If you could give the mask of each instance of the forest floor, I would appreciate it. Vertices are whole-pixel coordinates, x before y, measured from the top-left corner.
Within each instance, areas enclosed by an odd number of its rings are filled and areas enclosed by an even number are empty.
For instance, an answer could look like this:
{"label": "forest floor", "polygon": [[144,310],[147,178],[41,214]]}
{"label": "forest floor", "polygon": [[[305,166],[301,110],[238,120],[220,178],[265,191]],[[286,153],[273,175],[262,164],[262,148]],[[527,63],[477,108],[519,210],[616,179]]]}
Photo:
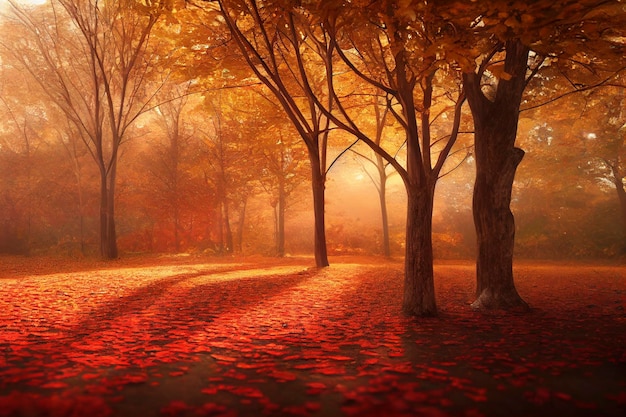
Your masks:
{"label": "forest floor", "polygon": [[533,307],[528,314],[473,312],[474,270],[472,263],[442,262],[435,267],[439,317],[424,319],[409,319],[401,315],[402,263],[374,258],[331,258],[331,268],[312,269],[313,260],[304,258],[271,259],[251,258],[152,257],[132,257],[110,262],[7,257],[0,258],[0,416],[102,417],[107,416],[458,416],[626,416],[626,268],[621,266],[517,263],[515,280],[520,294]]}

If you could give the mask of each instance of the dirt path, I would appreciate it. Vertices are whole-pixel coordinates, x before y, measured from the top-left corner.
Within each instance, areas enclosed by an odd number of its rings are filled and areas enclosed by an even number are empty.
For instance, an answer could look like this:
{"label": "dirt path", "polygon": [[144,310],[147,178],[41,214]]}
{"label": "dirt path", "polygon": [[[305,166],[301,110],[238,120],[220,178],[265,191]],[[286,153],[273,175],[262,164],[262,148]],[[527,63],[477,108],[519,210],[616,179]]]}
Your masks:
{"label": "dirt path", "polygon": [[332,266],[323,270],[310,269],[310,259],[266,260],[232,260],[224,264],[200,258],[152,258],[116,262],[115,268],[98,263],[82,264],[72,262],[37,264],[37,260],[4,259],[0,272],[0,416],[237,416],[278,415],[309,416],[622,416],[626,411],[626,273],[623,267],[519,264],[516,271],[518,290],[534,309],[529,314],[478,313],[469,309],[473,291],[473,267],[468,264],[444,264],[435,267],[440,317],[421,320],[406,319],[399,313],[402,278],[401,263],[367,259],[335,259]]}

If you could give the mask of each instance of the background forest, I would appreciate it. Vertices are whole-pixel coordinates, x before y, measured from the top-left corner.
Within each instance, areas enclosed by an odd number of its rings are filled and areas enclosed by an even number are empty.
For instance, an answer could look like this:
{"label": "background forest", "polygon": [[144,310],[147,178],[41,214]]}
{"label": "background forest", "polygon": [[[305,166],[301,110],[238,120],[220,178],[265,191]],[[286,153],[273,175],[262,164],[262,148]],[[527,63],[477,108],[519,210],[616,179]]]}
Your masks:
{"label": "background forest", "polygon": [[[238,55],[227,34],[192,5],[152,13],[149,3],[121,2],[115,19],[102,18],[101,26],[124,21],[124,31],[97,32],[103,51],[117,51],[110,57],[85,42],[87,29],[101,30],[70,4],[92,3],[55,0],[40,5],[2,1],[0,71],[0,253],[35,254],[96,255],[101,249],[104,183],[110,193],[109,215],[115,217],[114,237],[121,252],[188,252],[278,255],[312,253],[314,232],[309,155],[293,124]],[[523,101],[516,144],[526,152],[514,182],[512,207],[516,220],[516,256],[523,258],[623,258],[626,248],[626,199],[622,198],[626,152],[626,106],[623,71],[599,88],[584,89],[549,67],[526,94],[546,104],[535,106]],[[326,227],[329,254],[360,253],[402,255],[405,242],[406,193],[398,175],[363,144],[338,129],[327,130]],[[463,109],[460,136],[437,184],[433,222],[434,258],[474,258],[476,249],[471,205],[474,171],[472,124],[468,107]],[[341,79],[342,93],[350,96],[350,107],[382,143],[390,144],[401,163],[405,156],[403,131],[395,120],[383,117],[384,107],[348,75]],[[88,125],[98,126],[114,124],[114,130],[90,137]],[[444,93],[432,98],[441,109],[449,107],[449,98]],[[442,109],[442,136],[452,123]],[[103,72],[96,76],[93,64],[99,62]],[[380,216],[382,200],[388,217]]]}

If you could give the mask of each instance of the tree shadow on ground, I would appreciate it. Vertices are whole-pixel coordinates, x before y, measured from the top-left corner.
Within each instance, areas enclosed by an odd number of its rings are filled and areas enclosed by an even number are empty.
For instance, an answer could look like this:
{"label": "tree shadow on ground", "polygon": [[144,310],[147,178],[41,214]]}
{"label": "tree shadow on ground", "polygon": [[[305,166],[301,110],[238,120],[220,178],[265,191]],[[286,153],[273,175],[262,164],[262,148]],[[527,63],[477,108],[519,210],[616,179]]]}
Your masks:
{"label": "tree shadow on ground", "polygon": [[[214,319],[248,309],[260,301],[274,297],[317,273],[314,269],[306,270],[302,267],[292,267],[281,270],[243,269],[239,266],[220,270],[200,270],[196,272],[169,276],[149,282],[116,299],[111,299],[84,313],[79,321],[69,326],[52,326],[45,331],[31,333],[23,343],[4,343],[5,363],[16,369],[27,369],[23,372],[15,372],[6,376],[0,385],[0,392],[23,386],[38,388],[50,381],[70,376],[81,376],[86,366],[95,368],[126,367],[142,368],[177,361],[191,361],[198,351],[208,352],[212,349],[205,343],[211,338],[211,323]],[[178,351],[172,348],[176,343],[188,345]],[[36,368],[46,371],[29,374],[27,370]],[[237,275],[231,279],[220,280],[220,278],[233,273]],[[194,280],[201,280],[202,284],[184,285]],[[257,278],[254,274],[263,274],[264,278]]]}

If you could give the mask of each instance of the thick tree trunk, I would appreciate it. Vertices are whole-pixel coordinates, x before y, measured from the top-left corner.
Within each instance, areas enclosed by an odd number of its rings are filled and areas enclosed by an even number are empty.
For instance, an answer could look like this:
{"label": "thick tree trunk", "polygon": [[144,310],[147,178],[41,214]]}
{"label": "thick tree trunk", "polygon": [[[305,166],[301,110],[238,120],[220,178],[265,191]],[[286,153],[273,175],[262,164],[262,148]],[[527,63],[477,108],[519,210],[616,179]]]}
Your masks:
{"label": "thick tree trunk", "polygon": [[432,240],[432,222],[434,187],[407,187],[407,215],[406,238],[405,273],[403,305],[403,311],[406,315],[415,316],[435,316],[437,312],[434,285],[433,255]]}
{"label": "thick tree trunk", "polygon": [[524,155],[522,150],[514,146],[516,137],[520,105],[525,83],[528,55],[528,49],[518,41],[510,41],[506,43],[505,71],[510,77],[499,80],[494,100],[487,99],[481,91],[481,74],[465,74],[464,83],[475,126],[475,146],[476,176],[473,199],[473,210],[478,246],[477,273],[477,300],[471,305],[478,309],[496,309],[527,308],[527,305],[518,294],[514,284],[513,269],[513,254],[515,231],[514,217],[510,209],[513,182],[516,170]]}
{"label": "thick tree trunk", "polygon": [[477,164],[477,171],[474,189],[473,204],[474,220],[478,242],[477,277],[477,300],[471,305],[475,308],[484,308],[488,309],[503,308],[526,307],[526,304],[517,293],[514,283],[513,272],[513,255],[515,231],[514,217],[510,209],[512,186],[516,170],[525,153],[520,148],[513,148],[506,154],[501,154],[501,164]]}
{"label": "thick tree trunk", "polygon": [[325,182],[324,177],[320,171],[320,165],[319,160],[315,161],[310,155],[311,160],[312,178],[313,205],[314,213],[314,250],[316,266],[321,267],[329,266],[325,232]]}

